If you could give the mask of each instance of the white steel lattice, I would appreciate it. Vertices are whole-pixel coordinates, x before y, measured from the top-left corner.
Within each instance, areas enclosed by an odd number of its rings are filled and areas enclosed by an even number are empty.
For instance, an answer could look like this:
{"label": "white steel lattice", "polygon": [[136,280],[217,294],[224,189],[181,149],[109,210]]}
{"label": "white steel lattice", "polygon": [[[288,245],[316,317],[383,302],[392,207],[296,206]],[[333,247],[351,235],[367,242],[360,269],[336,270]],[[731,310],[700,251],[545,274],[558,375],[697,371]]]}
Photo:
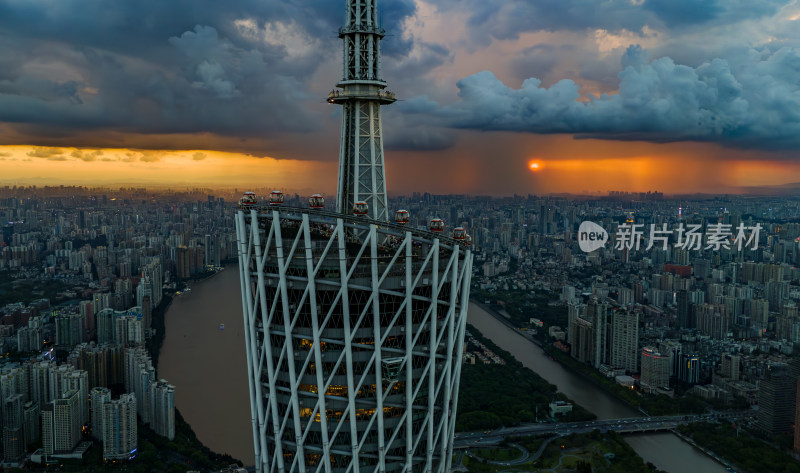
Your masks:
{"label": "white steel lattice", "polygon": [[239,251],[256,467],[260,473],[299,473],[448,472],[451,459],[472,258],[470,250],[447,238],[378,221],[313,210],[261,208],[238,212],[236,222]]}
{"label": "white steel lattice", "polygon": [[339,30],[339,36],[343,41],[343,79],[336,85],[343,90],[331,92],[329,102],[343,105],[337,197],[337,211],[347,213],[351,211],[355,202],[367,202],[369,215],[374,219],[386,221],[389,217],[386,200],[386,187],[380,107],[395,102],[395,95],[384,90],[387,84],[381,77],[380,42],[386,32],[378,26],[377,0],[346,0],[345,26]]}

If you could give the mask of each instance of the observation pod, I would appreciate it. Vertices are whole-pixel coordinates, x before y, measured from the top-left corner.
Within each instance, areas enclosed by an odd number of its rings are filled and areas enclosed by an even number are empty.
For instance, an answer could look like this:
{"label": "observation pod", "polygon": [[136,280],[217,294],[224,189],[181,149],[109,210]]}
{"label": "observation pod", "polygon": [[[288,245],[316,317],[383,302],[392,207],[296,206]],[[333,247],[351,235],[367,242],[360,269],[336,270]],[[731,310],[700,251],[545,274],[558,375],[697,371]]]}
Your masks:
{"label": "observation pod", "polygon": [[279,205],[283,204],[284,200],[284,196],[282,192],[278,190],[273,190],[275,191],[272,191],[269,197],[269,204],[272,205]]}
{"label": "observation pod", "polygon": [[257,203],[258,199],[256,194],[252,191],[248,191],[244,193],[239,202],[239,207],[242,209],[248,209],[254,207]]}
{"label": "observation pod", "polygon": [[467,235],[467,234],[466,230],[462,227],[456,227],[453,231],[453,233],[452,238],[456,240],[463,241],[464,241]]}
{"label": "observation pod", "polygon": [[323,196],[320,194],[314,194],[308,198],[309,207],[313,209],[323,209],[325,201]]}
{"label": "observation pod", "polygon": [[442,232],[444,229],[444,221],[439,218],[435,218],[430,220],[429,226],[429,230],[432,232]]}
{"label": "observation pod", "polygon": [[369,208],[367,203],[362,201],[358,201],[360,202],[355,202],[353,206],[353,214],[357,216],[364,216],[368,215]]}
{"label": "observation pod", "polygon": [[395,216],[395,223],[402,225],[408,224],[409,220],[409,212],[406,210],[401,210],[403,209],[396,211]]}
{"label": "observation pod", "polygon": [[401,378],[403,365],[405,360],[403,357],[393,357],[389,358],[386,358],[382,360],[381,364],[383,376],[383,380],[390,382],[396,381]]}
{"label": "observation pod", "polygon": [[467,234],[464,239],[464,245],[468,247],[470,247],[472,244],[472,237],[468,234]]}

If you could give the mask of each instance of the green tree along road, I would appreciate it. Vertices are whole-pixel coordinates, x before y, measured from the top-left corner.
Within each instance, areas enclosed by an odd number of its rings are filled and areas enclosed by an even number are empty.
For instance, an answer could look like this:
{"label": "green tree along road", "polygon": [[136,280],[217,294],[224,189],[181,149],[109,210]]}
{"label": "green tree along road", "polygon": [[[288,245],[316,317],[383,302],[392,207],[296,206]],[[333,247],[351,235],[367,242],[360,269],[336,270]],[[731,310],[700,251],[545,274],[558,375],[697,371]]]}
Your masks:
{"label": "green tree along road", "polygon": [[[470,473],[494,473],[506,470],[516,472],[554,471],[559,473],[576,472],[609,473],[660,473],[653,465],[644,462],[619,434],[614,432],[602,433],[596,430],[590,433],[570,435],[556,438],[550,441],[539,458],[521,465],[505,466],[490,464],[479,458],[464,458],[464,464]],[[514,438],[514,443],[521,445],[533,454],[545,439],[538,437]]]}
{"label": "green tree along road", "polygon": [[679,431],[693,440],[699,445],[710,450],[734,464],[750,473],[800,473],[800,463],[784,452],[771,446],[742,429],[738,431],[729,424],[696,423],[679,427]]}
{"label": "green tree along road", "polygon": [[[510,320],[516,327],[523,327],[527,326],[531,318],[538,318],[547,326],[559,326],[566,329],[568,320],[568,315],[566,307],[560,304],[556,305],[549,305],[559,300],[555,293],[515,290],[499,290],[492,292],[473,287],[471,297],[481,302],[489,301],[489,306],[496,310],[504,310],[509,314]],[[503,305],[498,305],[496,301],[502,301]]]}
{"label": "green tree along road", "polygon": [[[473,326],[469,325],[468,329],[471,334],[504,360],[506,364],[463,364],[462,369],[456,430],[461,431],[492,429],[502,426],[511,426],[526,422],[549,419],[549,403],[555,400],[569,400],[562,394],[557,392],[557,388],[523,365],[510,354],[481,335]],[[558,419],[568,421],[592,420],[597,417],[575,404],[571,413]]]}

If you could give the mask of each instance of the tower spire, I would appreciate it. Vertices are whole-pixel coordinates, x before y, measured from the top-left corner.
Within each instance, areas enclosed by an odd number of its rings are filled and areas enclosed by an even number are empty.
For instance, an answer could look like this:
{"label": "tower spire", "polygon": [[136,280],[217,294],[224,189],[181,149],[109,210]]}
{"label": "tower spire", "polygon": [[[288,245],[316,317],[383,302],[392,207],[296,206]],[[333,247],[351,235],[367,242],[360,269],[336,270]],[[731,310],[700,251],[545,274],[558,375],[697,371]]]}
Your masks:
{"label": "tower spire", "polygon": [[386,221],[388,217],[380,106],[395,102],[394,94],[384,90],[387,84],[381,77],[380,42],[386,32],[378,25],[377,0],[346,0],[346,25],[338,30],[344,46],[343,78],[329,95],[328,102],[343,105],[337,196],[337,212],[350,213],[355,202],[367,202],[370,218]]}

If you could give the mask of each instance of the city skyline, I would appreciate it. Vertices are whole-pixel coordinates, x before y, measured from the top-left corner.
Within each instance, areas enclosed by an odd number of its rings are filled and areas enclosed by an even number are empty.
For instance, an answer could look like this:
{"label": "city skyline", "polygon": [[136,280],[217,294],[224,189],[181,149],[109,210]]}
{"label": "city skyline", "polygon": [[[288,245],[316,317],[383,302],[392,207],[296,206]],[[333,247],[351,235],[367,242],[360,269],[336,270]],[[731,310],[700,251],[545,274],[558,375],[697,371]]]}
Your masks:
{"label": "city skyline", "polygon": [[[799,94],[792,68],[797,59],[799,2],[789,1],[746,3],[633,1],[594,6],[571,1],[548,8],[519,1],[496,4],[397,0],[385,2],[381,14],[387,33],[384,67],[400,102],[386,110],[386,119],[398,125],[386,133],[388,187],[394,192],[473,193],[498,195],[660,190],[666,193],[739,192],[748,187],[800,182],[797,139],[800,122],[794,113]],[[331,33],[341,21],[344,9],[323,2],[303,6],[244,1],[223,5],[147,4],[122,2],[86,15],[74,15],[83,2],[75,0],[53,10],[38,2],[20,4],[0,0],[0,65],[0,157],[4,170],[0,184],[118,184],[227,186],[271,186],[299,192],[306,189],[333,194],[323,178],[335,171],[341,110],[325,103],[331,77],[340,76],[338,40]],[[410,170],[429,169],[421,178]]]}

